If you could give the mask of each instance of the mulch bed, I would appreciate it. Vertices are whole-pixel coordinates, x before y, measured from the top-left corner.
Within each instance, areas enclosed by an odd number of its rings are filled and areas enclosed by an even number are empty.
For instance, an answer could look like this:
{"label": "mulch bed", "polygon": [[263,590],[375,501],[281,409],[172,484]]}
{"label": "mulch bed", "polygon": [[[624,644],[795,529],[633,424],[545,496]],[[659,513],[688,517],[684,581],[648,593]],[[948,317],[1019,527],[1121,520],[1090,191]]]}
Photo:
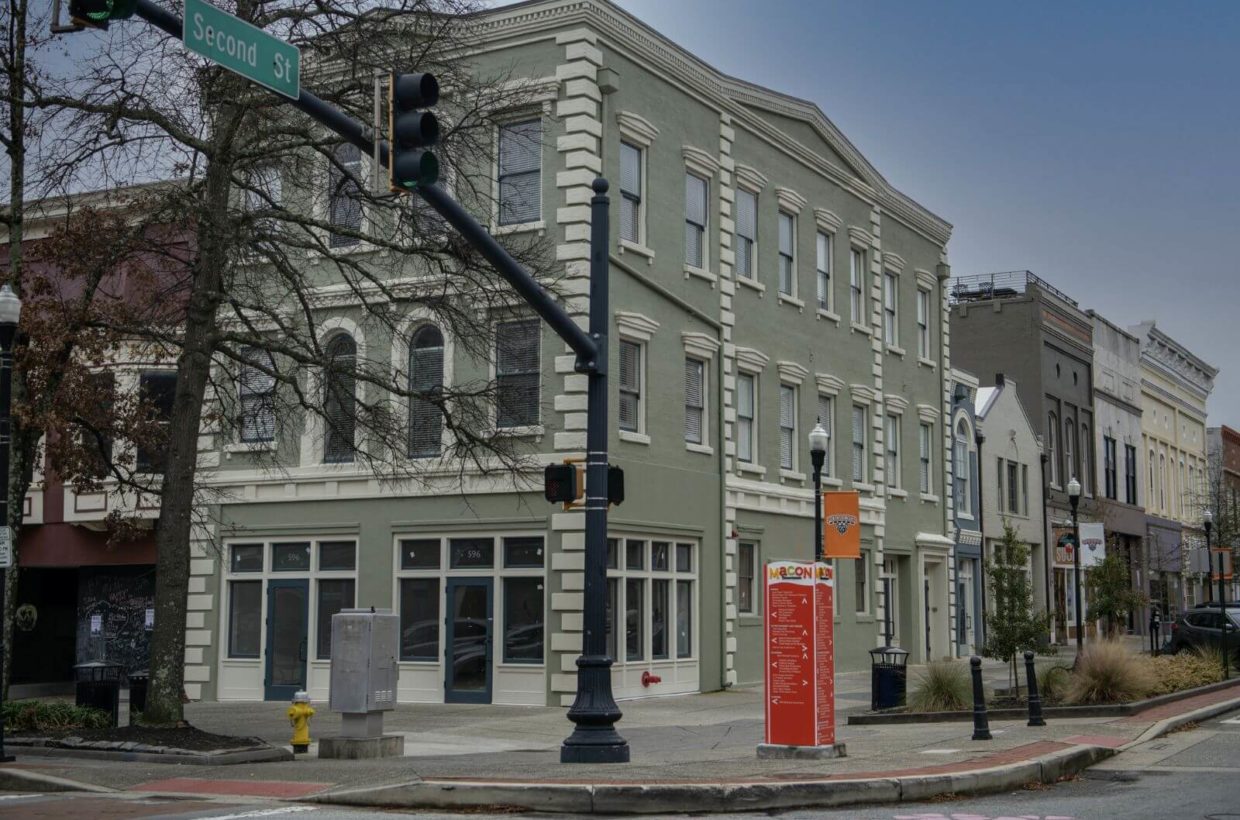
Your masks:
{"label": "mulch bed", "polygon": [[13,739],[30,738],[39,738],[51,741],[62,741],[75,738],[88,742],[100,742],[133,744],[144,747],[158,747],[196,752],[209,752],[250,748],[267,744],[258,737],[238,737],[213,734],[188,726],[166,728],[134,726],[100,729],[69,729],[57,731],[41,730],[14,734]]}

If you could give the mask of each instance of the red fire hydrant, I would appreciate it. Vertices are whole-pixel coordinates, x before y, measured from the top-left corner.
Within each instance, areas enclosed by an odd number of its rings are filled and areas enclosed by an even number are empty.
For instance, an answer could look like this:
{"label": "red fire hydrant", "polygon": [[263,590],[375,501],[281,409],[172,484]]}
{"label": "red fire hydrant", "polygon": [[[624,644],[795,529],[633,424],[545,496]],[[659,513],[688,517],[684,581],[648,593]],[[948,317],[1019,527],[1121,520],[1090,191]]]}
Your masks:
{"label": "red fire hydrant", "polygon": [[644,670],[641,679],[642,686],[647,688],[652,684],[656,684],[661,683],[661,677],[656,675],[651,674],[649,670]]}

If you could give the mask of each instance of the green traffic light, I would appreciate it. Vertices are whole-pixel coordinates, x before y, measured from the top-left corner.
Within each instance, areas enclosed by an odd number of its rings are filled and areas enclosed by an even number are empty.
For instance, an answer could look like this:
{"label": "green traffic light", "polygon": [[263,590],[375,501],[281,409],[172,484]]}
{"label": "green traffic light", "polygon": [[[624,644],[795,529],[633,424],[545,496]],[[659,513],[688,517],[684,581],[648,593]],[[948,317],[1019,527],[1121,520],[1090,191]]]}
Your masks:
{"label": "green traffic light", "polygon": [[436,156],[430,151],[415,151],[411,152],[403,152],[396,157],[393,169],[393,179],[398,186],[410,190],[414,190],[419,187],[433,184],[439,179],[439,162]]}

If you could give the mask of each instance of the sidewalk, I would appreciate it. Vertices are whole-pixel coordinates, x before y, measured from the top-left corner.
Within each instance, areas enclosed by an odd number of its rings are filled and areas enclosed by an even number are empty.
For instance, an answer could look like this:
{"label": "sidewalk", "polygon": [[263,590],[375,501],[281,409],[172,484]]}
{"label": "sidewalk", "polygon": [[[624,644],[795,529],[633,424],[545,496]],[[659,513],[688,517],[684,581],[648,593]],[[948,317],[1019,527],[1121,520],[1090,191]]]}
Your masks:
{"label": "sidewalk", "polygon": [[[868,672],[838,675],[837,739],[847,744],[847,757],[829,761],[757,760],[755,751],[763,733],[761,689],[623,702],[619,729],[632,747],[632,763],[621,765],[560,765],[559,744],[571,728],[563,709],[450,705],[404,705],[387,716],[386,729],[406,735],[406,757],[371,761],[320,760],[313,754],[288,762],[216,767],[34,757],[14,748],[19,760],[0,769],[61,778],[108,789],[185,794],[226,794],[384,806],[506,806],[565,811],[701,811],[726,808],[770,808],[921,799],[933,795],[1014,788],[1033,781],[1051,781],[1103,759],[1140,738],[1146,740],[1181,723],[1240,707],[1240,685],[1126,718],[1053,720],[1046,727],[1030,728],[1021,721],[994,721],[992,741],[971,741],[971,723],[949,723],[854,727],[846,725],[846,714],[868,708]],[[280,703],[206,703],[187,706],[190,722],[208,732],[255,735],[285,746],[290,732]],[[339,717],[322,709],[311,725],[314,738],[335,733]],[[0,776],[0,788],[32,788]]]}

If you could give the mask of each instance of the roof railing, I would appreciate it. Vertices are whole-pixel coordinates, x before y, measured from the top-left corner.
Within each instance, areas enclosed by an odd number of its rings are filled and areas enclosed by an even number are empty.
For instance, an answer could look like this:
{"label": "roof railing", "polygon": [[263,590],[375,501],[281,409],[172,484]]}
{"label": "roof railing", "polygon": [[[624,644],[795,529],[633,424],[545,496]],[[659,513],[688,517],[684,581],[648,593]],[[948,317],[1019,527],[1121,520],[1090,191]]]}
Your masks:
{"label": "roof railing", "polygon": [[1024,294],[1031,284],[1043,291],[1052,294],[1075,307],[1079,306],[1077,302],[1030,271],[1022,270],[954,277],[951,279],[950,299],[953,304],[1008,298]]}

